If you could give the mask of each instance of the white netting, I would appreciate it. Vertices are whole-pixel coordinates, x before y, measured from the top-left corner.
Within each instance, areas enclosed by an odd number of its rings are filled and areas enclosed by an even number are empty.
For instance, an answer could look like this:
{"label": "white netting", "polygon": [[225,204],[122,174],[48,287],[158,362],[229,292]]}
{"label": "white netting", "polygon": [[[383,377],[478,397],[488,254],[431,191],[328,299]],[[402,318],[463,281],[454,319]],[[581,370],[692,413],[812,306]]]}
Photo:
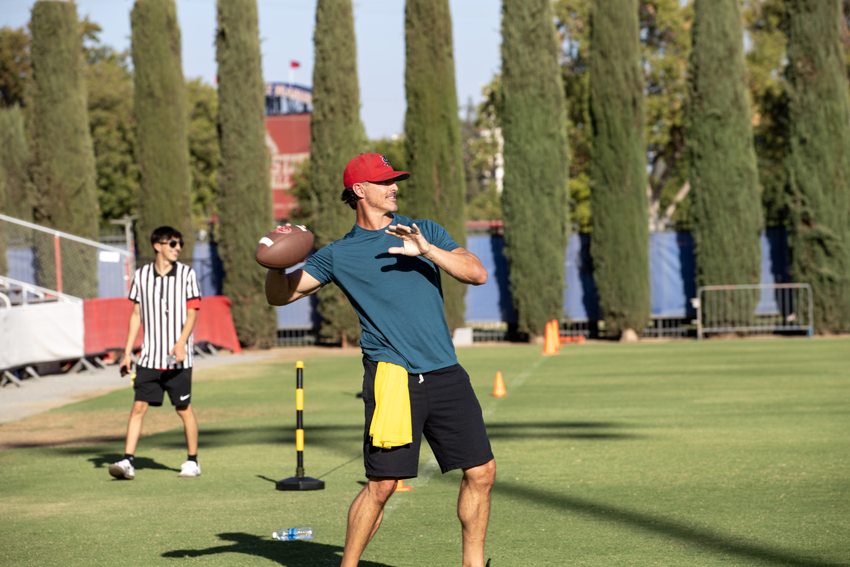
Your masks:
{"label": "white netting", "polygon": [[81,298],[126,297],[134,269],[134,255],[121,247],[106,245],[15,219],[4,215],[0,215],[0,275]]}

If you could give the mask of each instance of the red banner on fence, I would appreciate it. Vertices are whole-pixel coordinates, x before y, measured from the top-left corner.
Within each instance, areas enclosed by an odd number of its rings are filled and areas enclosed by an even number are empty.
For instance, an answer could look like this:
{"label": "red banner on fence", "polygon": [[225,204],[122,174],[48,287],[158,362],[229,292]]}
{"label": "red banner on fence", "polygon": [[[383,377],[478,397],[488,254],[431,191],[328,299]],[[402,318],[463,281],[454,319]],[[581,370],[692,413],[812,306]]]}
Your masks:
{"label": "red banner on fence", "polygon": [[[130,317],[134,303],[125,298],[101,298],[84,300],[84,317],[85,327],[84,350],[87,355],[93,355],[112,350],[124,350]],[[208,342],[217,347],[230,350],[235,353],[242,352],[236,333],[230,310],[231,302],[226,296],[210,296],[202,298],[201,305],[193,332],[195,344]],[[140,348],[143,335],[141,329],[136,341],[135,348]]]}

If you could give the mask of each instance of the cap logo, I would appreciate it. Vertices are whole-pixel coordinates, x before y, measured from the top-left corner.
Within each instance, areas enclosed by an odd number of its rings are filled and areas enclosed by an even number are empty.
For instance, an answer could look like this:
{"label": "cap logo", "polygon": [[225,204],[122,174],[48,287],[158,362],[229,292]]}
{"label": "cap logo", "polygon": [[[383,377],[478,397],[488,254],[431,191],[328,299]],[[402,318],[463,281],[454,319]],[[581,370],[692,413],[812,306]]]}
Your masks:
{"label": "cap logo", "polygon": [[380,156],[382,160],[384,165],[388,167],[392,168],[392,167],[387,157],[383,156]]}

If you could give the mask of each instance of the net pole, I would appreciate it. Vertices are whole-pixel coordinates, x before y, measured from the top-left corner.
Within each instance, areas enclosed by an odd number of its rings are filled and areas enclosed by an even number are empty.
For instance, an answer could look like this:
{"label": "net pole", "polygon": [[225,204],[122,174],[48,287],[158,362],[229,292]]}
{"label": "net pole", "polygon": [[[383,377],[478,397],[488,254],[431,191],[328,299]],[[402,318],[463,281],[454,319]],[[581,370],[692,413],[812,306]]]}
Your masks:
{"label": "net pole", "polygon": [[309,490],[320,490],[325,488],[325,482],[318,479],[305,476],[303,459],[304,445],[303,414],[304,407],[303,378],[304,365],[303,361],[296,361],[296,372],[296,475],[276,482],[275,485],[276,490],[281,490],[285,491],[296,490],[300,491]]}
{"label": "net pole", "polygon": [[61,263],[61,245],[60,236],[58,233],[54,235],[54,256],[55,260],[56,282],[57,289],[55,290],[63,294],[62,270]]}

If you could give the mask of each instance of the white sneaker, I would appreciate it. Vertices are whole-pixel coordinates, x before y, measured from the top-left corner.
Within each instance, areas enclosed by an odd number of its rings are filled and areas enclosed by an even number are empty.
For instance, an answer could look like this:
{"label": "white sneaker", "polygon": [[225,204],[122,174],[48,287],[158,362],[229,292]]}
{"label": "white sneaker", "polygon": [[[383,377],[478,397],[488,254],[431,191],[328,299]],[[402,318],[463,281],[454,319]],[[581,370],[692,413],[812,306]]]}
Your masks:
{"label": "white sneaker", "polygon": [[179,478],[187,478],[196,477],[200,476],[201,472],[200,466],[197,462],[193,461],[185,461],[181,466],[181,471],[178,475]]}
{"label": "white sneaker", "polygon": [[124,459],[109,466],[109,474],[118,479],[134,480],[134,467],[128,459]]}

